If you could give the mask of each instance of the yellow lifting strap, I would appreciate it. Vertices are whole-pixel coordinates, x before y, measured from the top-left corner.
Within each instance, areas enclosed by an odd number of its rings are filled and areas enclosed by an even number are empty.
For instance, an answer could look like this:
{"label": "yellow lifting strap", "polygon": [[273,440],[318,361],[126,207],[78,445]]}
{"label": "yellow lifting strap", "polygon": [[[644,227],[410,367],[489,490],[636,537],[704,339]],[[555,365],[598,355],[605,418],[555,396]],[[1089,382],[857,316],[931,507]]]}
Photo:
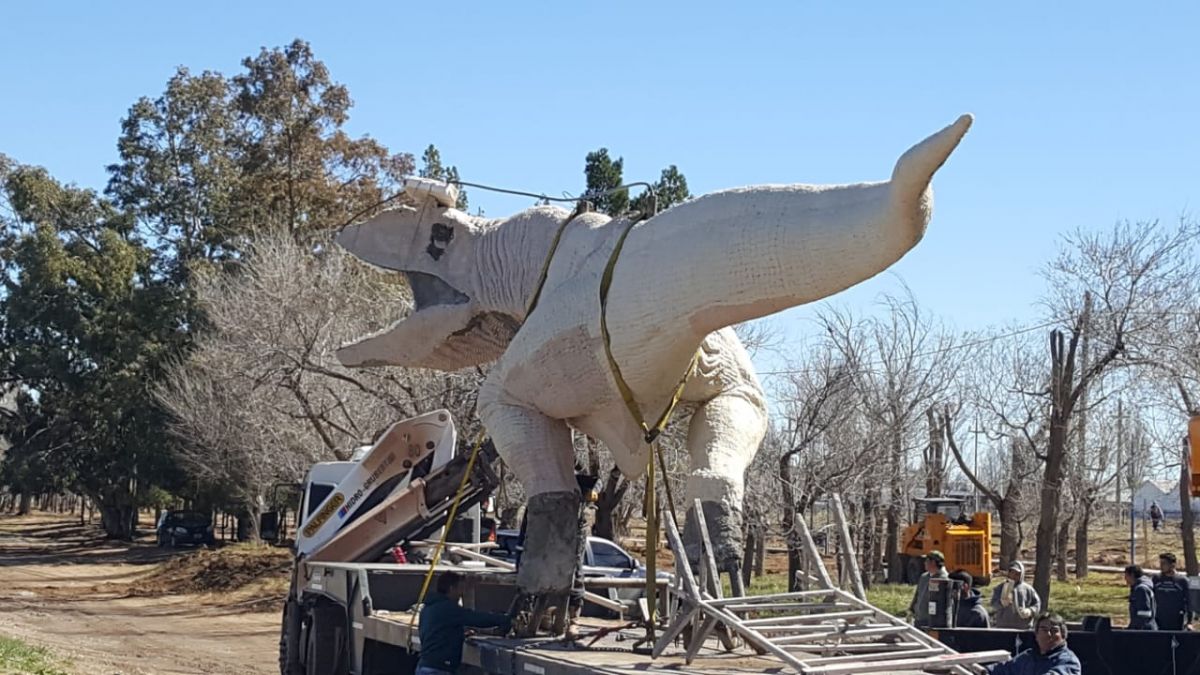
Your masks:
{"label": "yellow lifting strap", "polygon": [[655,495],[656,485],[655,458],[657,454],[659,468],[663,472],[664,486],[667,493],[668,507],[673,518],[677,517],[660,445],[655,441],[668,423],[681,398],[688,379],[692,376],[699,362],[700,349],[694,354],[688,367],[676,385],[670,401],[652,427],[648,425],[631,389],[628,385],[612,352],[610,335],[607,323],[608,294],[612,283],[616,264],[627,237],[638,221],[632,218],[619,238],[605,268],[600,284],[600,324],[606,358],[616,384],[626,407],[643,432],[643,440],[652,447],[648,454],[647,471],[647,482],[644,505],[647,520],[645,548],[646,552],[646,586],[645,591],[649,612],[649,629],[652,635],[655,622],[657,587],[658,512]]}
{"label": "yellow lifting strap", "polygon": [[[431,583],[435,569],[444,550],[449,532],[455,518],[470,476],[486,435],[482,426],[475,439],[466,470],[460,483],[450,510],[448,518],[423,581],[417,600],[410,618],[407,642],[410,650],[412,645],[413,628],[417,618],[416,608],[423,603]],[[567,225],[579,215],[586,212],[587,208],[582,201],[577,208],[557,229],[540,271],[539,278],[526,313],[526,319],[536,307],[548,275],[549,268]]]}
{"label": "yellow lifting strap", "polygon": [[422,604],[428,591],[436,566],[439,562],[455,519],[464,493],[485,437],[485,430],[481,428],[476,436],[466,468],[457,490],[448,515],[447,520],[423,581],[419,595],[410,619],[408,635],[408,648],[412,646],[413,629],[417,618],[416,607]]}

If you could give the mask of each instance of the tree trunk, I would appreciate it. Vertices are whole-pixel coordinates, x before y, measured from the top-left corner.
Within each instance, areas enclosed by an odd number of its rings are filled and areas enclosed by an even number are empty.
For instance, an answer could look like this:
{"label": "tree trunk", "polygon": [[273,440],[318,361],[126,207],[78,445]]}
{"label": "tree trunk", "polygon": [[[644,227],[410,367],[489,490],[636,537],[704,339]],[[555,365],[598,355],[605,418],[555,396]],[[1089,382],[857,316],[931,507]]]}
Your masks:
{"label": "tree trunk", "polygon": [[902,583],[904,572],[900,559],[899,542],[903,509],[900,487],[902,483],[903,455],[902,439],[899,433],[893,432],[891,442],[890,498],[886,514],[885,555],[888,583]]}
{"label": "tree trunk", "polygon": [[1069,518],[1064,520],[1060,523],[1055,545],[1056,550],[1055,561],[1055,567],[1056,579],[1062,582],[1067,581],[1068,575],[1067,562],[1068,546],[1070,542],[1070,531],[1073,519]]}
{"label": "tree trunk", "polygon": [[1021,542],[1021,532],[1017,514],[1017,504],[1016,500],[1006,497],[998,506],[1000,525],[1000,568],[1006,571],[1011,563],[1018,560]]}
{"label": "tree trunk", "polygon": [[618,508],[621,504],[631,482],[624,479],[619,470],[614,466],[610,471],[603,488],[598,497],[596,504],[595,524],[593,530],[596,536],[618,542],[620,537],[625,534],[625,524],[617,522],[616,515]]}
{"label": "tree trunk", "polygon": [[17,515],[19,516],[30,515],[32,508],[32,495],[26,491],[21,493],[19,503],[17,510]]}
{"label": "tree trunk", "polygon": [[742,576],[743,584],[748,587],[751,582],[754,569],[754,555],[757,548],[757,534],[753,528],[748,525],[744,529],[744,541],[743,560],[741,572]]}
{"label": "tree trunk", "polygon": [[1094,499],[1089,497],[1084,499],[1082,506],[1083,510],[1075,534],[1075,578],[1080,579],[1087,578],[1089,561],[1087,536],[1094,507]]}
{"label": "tree trunk", "polygon": [[1183,448],[1181,469],[1180,492],[1182,542],[1187,576],[1192,576],[1200,574],[1200,564],[1198,564],[1194,531],[1195,517],[1192,508],[1190,492],[1190,455],[1188,438],[1183,438]]}
{"label": "tree trunk", "polygon": [[99,508],[101,516],[101,525],[105,532],[107,538],[130,541],[133,537],[133,532],[131,527],[133,506],[127,503],[121,503],[102,499],[99,504]]}
{"label": "tree trunk", "polygon": [[1040,498],[1040,514],[1036,537],[1036,545],[1034,587],[1043,603],[1049,606],[1050,577],[1052,566],[1052,559],[1060,514],[1060,493],[1063,481],[1063,463],[1066,450],[1066,421],[1052,417]]}

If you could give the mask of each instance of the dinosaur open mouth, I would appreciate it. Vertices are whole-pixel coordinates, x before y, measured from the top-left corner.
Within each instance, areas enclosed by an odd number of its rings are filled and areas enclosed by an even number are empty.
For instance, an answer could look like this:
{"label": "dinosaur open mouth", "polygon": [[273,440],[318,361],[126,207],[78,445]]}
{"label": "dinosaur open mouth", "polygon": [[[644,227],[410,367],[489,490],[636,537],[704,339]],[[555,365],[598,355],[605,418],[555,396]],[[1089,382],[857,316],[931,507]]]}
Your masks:
{"label": "dinosaur open mouth", "polygon": [[422,272],[405,271],[406,276],[413,294],[414,304],[414,312],[429,307],[440,305],[452,305],[463,304],[469,302],[469,297],[445,282],[440,277]]}

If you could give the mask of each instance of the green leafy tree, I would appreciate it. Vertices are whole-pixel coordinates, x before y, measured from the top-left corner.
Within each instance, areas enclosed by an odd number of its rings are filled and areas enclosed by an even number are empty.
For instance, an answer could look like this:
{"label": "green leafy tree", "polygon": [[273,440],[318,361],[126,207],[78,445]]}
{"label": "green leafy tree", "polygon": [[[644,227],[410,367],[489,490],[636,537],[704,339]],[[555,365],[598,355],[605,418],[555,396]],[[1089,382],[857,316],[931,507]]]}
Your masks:
{"label": "green leafy tree", "polygon": [[[662,170],[660,179],[653,184],[657,198],[657,210],[660,212],[685,201],[691,197],[685,177],[674,164]],[[650,191],[644,191],[631,203],[631,210],[647,213],[650,206]]]}
{"label": "green leafy tree", "polygon": [[607,148],[601,148],[588,154],[585,159],[586,190],[583,197],[592,202],[599,211],[614,217],[624,214],[629,208],[629,198],[627,189],[605,194],[623,184],[623,158],[611,159]]}
{"label": "green leafy tree", "polygon": [[178,289],[157,278],[150,265],[153,252],[137,239],[133,219],[88,190],[61,185],[40,168],[8,164],[2,188],[4,294],[0,301],[0,366],[3,379],[37,393],[37,424],[45,429],[32,449],[53,462],[57,476],[71,477],[73,488],[92,497],[100,508],[105,529],[113,537],[129,538],[139,485],[150,485],[171,472],[163,412],[152,401],[150,387],[169,358],[178,352],[184,338]]}
{"label": "green leafy tree", "polygon": [[238,121],[230,105],[230,85],[221,74],[209,72],[196,76],[182,67],[168,82],[165,92],[156,99],[142,98],[135,103],[123,121],[118,146],[121,162],[109,166],[110,180],[106,193],[114,202],[134,216],[147,239],[155,243],[159,271],[179,283],[186,283],[189,266],[201,261],[210,263],[226,260],[235,255],[239,230],[237,201],[243,178],[235,148],[240,131]]}
{"label": "green leafy tree", "polygon": [[232,78],[233,95],[232,104],[241,129],[238,139],[238,163],[243,173],[238,200],[238,216],[246,226],[280,228],[296,233],[309,233],[339,227],[377,206],[386,194],[394,190],[397,180],[412,170],[412,155],[391,155],[383,145],[368,137],[352,138],[343,130],[352,104],[347,87],[332,81],[326,65],[315,58],[308,43],[296,40],[284,48],[270,49],[242,62],[246,71]]}
{"label": "green leafy tree", "polygon": [[[439,150],[431,143],[422,155],[422,167],[419,173],[420,177],[437,179],[455,183],[460,180],[459,173],[456,166],[443,167]],[[456,208],[464,212],[468,210],[469,204],[466,190],[460,187],[459,195],[456,204]]]}

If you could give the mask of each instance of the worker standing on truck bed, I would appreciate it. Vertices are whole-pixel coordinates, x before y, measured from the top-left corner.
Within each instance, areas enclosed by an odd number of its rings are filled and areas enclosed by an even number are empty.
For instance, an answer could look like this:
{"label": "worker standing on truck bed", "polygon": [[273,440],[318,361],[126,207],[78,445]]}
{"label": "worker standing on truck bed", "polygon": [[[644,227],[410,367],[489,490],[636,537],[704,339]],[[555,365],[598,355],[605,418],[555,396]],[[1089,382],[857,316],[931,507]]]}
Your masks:
{"label": "worker standing on truck bed", "polygon": [[1152,577],[1153,592],[1156,607],[1155,618],[1159,630],[1177,631],[1190,629],[1192,617],[1189,594],[1189,586],[1187,578],[1176,573],[1176,558],[1173,553],[1165,552],[1159,556],[1160,572]]}
{"label": "worker standing on truck bed", "polygon": [[1026,630],[1033,628],[1033,622],[1040,609],[1040,598],[1035,589],[1024,581],[1024,565],[1018,561],[1013,561],[1007,570],[1008,578],[993,591],[990,604],[995,614],[994,627],[999,628]]}
{"label": "worker standing on truck bed", "polygon": [[461,606],[463,576],[454,572],[445,572],[437,578],[436,592],[428,598],[420,612],[419,623],[420,652],[416,675],[453,675],[461,664],[466,627],[486,628],[497,627],[505,634],[511,629],[511,620],[507,615],[474,611]]}

